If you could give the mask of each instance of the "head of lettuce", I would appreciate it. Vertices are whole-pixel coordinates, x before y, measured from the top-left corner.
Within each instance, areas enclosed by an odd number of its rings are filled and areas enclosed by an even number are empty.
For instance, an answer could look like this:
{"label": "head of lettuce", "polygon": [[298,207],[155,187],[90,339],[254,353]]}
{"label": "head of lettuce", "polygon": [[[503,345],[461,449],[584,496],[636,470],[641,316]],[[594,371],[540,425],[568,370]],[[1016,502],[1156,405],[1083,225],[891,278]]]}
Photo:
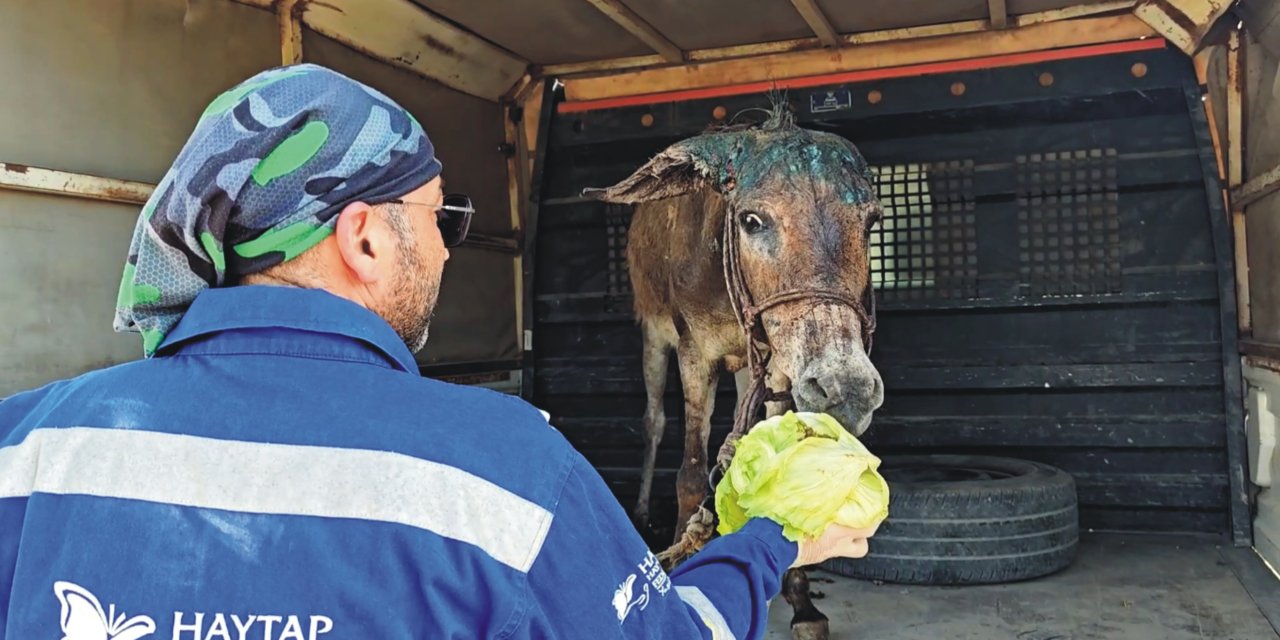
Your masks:
{"label": "head of lettuce", "polygon": [[887,483],[877,470],[881,461],[833,418],[825,414],[789,412],[757,424],[737,443],[736,452],[727,473],[717,486],[715,505],[719,521],[718,532],[723,535],[739,530],[750,518],[763,517],[782,524],[784,536],[793,541],[818,537],[832,523],[855,529],[873,528],[888,516],[889,491]]}

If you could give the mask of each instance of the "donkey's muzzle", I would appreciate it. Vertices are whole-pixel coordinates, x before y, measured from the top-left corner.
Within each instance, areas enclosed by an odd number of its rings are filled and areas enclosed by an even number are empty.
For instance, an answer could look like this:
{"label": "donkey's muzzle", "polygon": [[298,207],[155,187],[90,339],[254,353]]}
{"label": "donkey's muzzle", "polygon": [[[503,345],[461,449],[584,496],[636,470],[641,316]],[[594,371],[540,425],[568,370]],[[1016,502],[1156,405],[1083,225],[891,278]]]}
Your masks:
{"label": "donkey's muzzle", "polygon": [[855,435],[863,433],[869,425],[872,413],[883,404],[884,394],[883,383],[880,376],[865,354],[857,353],[841,357],[820,359],[810,364],[792,385],[793,396],[798,410],[826,413],[830,414]]}

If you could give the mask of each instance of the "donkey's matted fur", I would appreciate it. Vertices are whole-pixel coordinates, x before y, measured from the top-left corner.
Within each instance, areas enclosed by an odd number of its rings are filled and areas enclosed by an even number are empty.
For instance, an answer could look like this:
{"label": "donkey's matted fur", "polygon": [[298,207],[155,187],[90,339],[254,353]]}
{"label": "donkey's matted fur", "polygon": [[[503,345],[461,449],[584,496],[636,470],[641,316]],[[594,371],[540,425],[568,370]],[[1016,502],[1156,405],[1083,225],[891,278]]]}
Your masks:
{"label": "donkey's matted fur", "polygon": [[[666,423],[663,401],[670,352],[675,351],[685,399],[685,447],[677,482],[679,509],[677,538],[708,493],[708,438],[715,391],[721,368],[738,373],[739,393],[744,393],[748,339],[729,296],[723,251],[726,223],[731,224],[743,284],[756,301],[795,291],[830,291],[830,297],[800,297],[762,310],[759,319],[769,350],[766,382],[773,391],[789,391],[798,410],[830,413],[855,434],[863,433],[883,399],[883,385],[863,346],[871,331],[865,311],[839,300],[865,300],[870,294],[869,229],[882,216],[867,163],[852,143],[836,135],[799,128],[782,106],[775,106],[768,121],[758,126],[732,127],[710,132],[671,145],[617,185],[589,193],[605,202],[637,204],[629,232],[627,257],[634,294],[635,313],[643,335],[643,363],[647,400],[644,422],[647,438],[641,487],[635,517],[646,523],[656,452]],[[825,637],[825,620],[808,601],[808,582],[801,573],[791,573],[784,582],[784,597],[798,609],[793,631],[811,637]],[[766,406],[771,415],[785,408],[776,401]]]}

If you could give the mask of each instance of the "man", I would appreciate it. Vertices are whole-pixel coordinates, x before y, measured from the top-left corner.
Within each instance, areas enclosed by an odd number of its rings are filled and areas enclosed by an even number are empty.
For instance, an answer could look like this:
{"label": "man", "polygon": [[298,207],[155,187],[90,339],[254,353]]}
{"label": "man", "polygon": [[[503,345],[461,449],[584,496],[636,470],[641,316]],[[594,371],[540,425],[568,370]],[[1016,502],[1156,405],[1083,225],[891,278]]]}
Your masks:
{"label": "man", "polygon": [[472,210],[468,198],[442,195],[441,165],[418,122],[382,94],[320,66],[298,65],[261,73],[214,100],[139,217],[118,301],[116,328],[141,332],[146,359],[49,385],[0,402],[0,638],[200,639],[435,638],[762,637],[768,605],[787,567],[866,553],[865,532],[834,527],[819,540],[798,545],[784,540],[777,525],[762,519],[712,543],[670,576],[665,575],[597,474],[532,407],[504,395],[422,379],[411,354],[424,345],[449,247],[462,242]]}

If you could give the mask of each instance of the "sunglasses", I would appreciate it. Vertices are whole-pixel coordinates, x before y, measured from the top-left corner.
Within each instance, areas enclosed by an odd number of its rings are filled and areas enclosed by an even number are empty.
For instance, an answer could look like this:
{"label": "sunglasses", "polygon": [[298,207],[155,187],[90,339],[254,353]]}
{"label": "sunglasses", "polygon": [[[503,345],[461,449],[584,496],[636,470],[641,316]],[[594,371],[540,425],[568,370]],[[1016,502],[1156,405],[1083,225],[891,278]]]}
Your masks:
{"label": "sunglasses", "polygon": [[450,248],[459,246],[465,239],[469,230],[470,222],[475,210],[470,197],[462,194],[449,194],[444,196],[441,204],[414,202],[395,199],[387,201],[393,203],[430,207],[437,210],[437,222],[445,246]]}

